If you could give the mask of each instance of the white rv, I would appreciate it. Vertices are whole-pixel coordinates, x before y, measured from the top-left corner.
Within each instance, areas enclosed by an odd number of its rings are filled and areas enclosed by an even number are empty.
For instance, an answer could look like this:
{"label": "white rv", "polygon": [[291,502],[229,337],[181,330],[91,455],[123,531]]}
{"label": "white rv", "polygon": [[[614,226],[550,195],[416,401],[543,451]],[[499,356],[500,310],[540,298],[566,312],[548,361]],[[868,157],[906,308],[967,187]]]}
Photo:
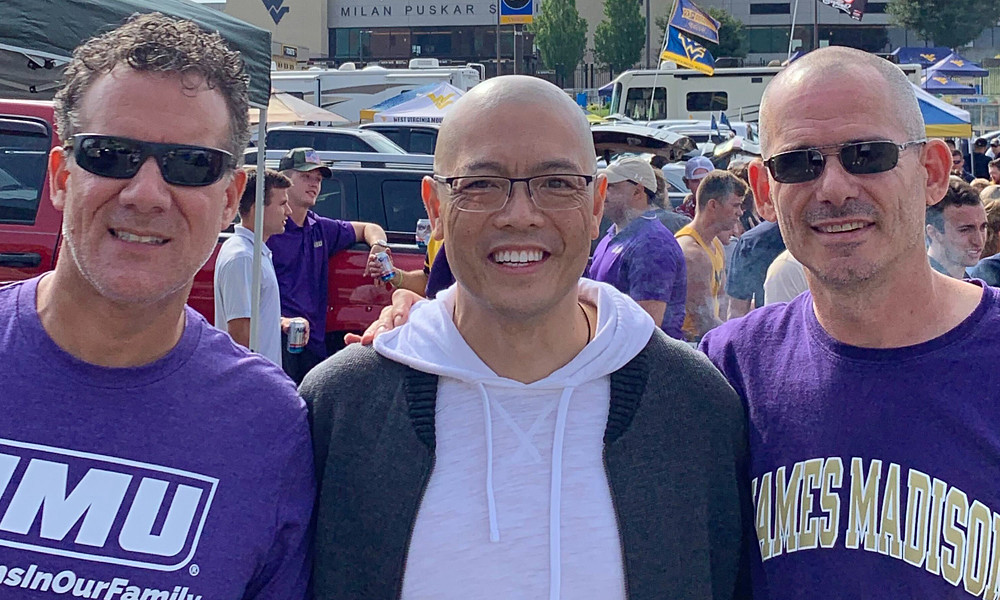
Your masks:
{"label": "white rv", "polygon": [[[756,121],[759,106],[765,87],[783,67],[760,67],[716,68],[713,77],[688,69],[664,68],[658,69],[625,71],[614,80],[610,110],[611,114],[620,114],[637,121],[648,121],[670,119],[710,119],[714,113],[725,112],[731,120]],[[911,81],[919,85],[922,73],[920,65],[908,64],[899,66]]]}
{"label": "white rv", "polygon": [[353,63],[345,63],[337,69],[326,69],[314,68],[302,71],[271,71],[271,85],[273,89],[297,96],[308,102],[341,115],[353,122],[359,122],[360,112],[400,93],[432,83],[446,82],[465,92],[483,79],[482,65],[475,64],[453,67],[440,67],[436,59],[412,59],[408,69],[388,69],[374,64],[358,70]]}

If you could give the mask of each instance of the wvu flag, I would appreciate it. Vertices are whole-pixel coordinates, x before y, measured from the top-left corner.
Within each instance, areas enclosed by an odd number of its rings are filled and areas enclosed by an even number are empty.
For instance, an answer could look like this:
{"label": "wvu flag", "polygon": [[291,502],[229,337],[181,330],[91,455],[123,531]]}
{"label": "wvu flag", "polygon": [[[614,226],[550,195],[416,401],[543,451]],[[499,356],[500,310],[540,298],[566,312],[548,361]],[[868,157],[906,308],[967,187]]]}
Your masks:
{"label": "wvu flag", "polygon": [[680,66],[690,68],[704,73],[708,75],[713,75],[715,62],[713,57],[704,46],[672,27],[668,27],[665,46],[661,54],[661,60],[676,62]]}
{"label": "wvu flag", "polygon": [[720,23],[696,5],[690,0],[676,0],[669,21],[669,25],[679,30],[704,39],[715,44],[719,44],[719,29]]}

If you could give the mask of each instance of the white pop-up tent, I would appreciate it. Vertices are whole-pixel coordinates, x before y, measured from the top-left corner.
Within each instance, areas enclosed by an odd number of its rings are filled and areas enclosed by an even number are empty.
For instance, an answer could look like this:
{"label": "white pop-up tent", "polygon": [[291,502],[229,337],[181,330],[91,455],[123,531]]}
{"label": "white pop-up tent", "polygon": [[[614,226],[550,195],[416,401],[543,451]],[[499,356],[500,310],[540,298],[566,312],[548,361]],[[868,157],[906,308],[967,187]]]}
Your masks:
{"label": "white pop-up tent", "polygon": [[407,123],[440,123],[464,92],[447,83],[441,83],[409,100],[374,115],[374,122]]}

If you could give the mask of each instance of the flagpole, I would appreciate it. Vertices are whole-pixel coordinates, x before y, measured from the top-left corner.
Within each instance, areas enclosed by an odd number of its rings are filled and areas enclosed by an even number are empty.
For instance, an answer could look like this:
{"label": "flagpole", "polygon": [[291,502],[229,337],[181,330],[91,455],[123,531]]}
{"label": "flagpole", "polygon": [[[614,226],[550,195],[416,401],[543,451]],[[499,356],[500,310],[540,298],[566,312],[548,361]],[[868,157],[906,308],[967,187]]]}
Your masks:
{"label": "flagpole", "polygon": [[[656,94],[656,84],[660,69],[660,57],[666,48],[670,27],[670,22],[676,9],[678,0],[675,0],[674,4],[667,22],[667,26],[664,31],[663,40],[661,44],[661,51],[657,54],[655,66],[656,70],[654,77],[650,100],[647,110],[647,122],[652,120],[652,109]],[[647,0],[649,3],[651,0]]]}
{"label": "flagpole", "polygon": [[797,11],[799,4],[799,0],[795,0],[795,3],[792,14],[791,27],[789,38],[788,54],[785,61],[790,60],[792,53],[792,47],[794,39],[794,32],[796,21],[797,15]]}
{"label": "flagpole", "polygon": [[814,24],[813,33],[813,50],[818,49],[819,44],[818,23],[818,13],[819,9],[818,0],[814,0],[814,19],[813,26]]}

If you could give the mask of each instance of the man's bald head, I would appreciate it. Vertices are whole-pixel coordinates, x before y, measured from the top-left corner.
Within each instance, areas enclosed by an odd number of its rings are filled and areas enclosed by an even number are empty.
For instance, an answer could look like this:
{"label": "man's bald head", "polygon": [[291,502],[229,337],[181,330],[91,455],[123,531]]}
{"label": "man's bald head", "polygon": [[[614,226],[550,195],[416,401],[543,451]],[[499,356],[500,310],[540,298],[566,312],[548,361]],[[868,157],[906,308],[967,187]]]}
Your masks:
{"label": "man's bald head", "polygon": [[780,113],[772,114],[772,109],[778,98],[801,91],[805,86],[824,85],[828,82],[850,78],[865,86],[881,85],[888,114],[895,115],[908,140],[913,140],[925,137],[924,122],[913,87],[902,71],[895,65],[873,54],[847,47],[833,46],[810,52],[790,65],[776,76],[766,88],[761,101],[760,116],[760,134],[761,148],[765,157],[771,156],[770,137],[774,127],[781,127],[782,117]]}
{"label": "man's bald head", "polygon": [[[564,126],[567,132],[592,162],[591,166],[596,170],[596,153],[589,124],[582,110],[559,87],[539,78],[520,75],[511,75],[491,78],[477,85],[456,102],[455,106],[442,123],[437,140],[435,154],[435,166],[441,172],[450,172],[456,153],[470,136],[475,136],[476,124],[502,110],[506,114],[517,113],[542,115]],[[509,124],[513,127],[519,125],[514,117]]]}

